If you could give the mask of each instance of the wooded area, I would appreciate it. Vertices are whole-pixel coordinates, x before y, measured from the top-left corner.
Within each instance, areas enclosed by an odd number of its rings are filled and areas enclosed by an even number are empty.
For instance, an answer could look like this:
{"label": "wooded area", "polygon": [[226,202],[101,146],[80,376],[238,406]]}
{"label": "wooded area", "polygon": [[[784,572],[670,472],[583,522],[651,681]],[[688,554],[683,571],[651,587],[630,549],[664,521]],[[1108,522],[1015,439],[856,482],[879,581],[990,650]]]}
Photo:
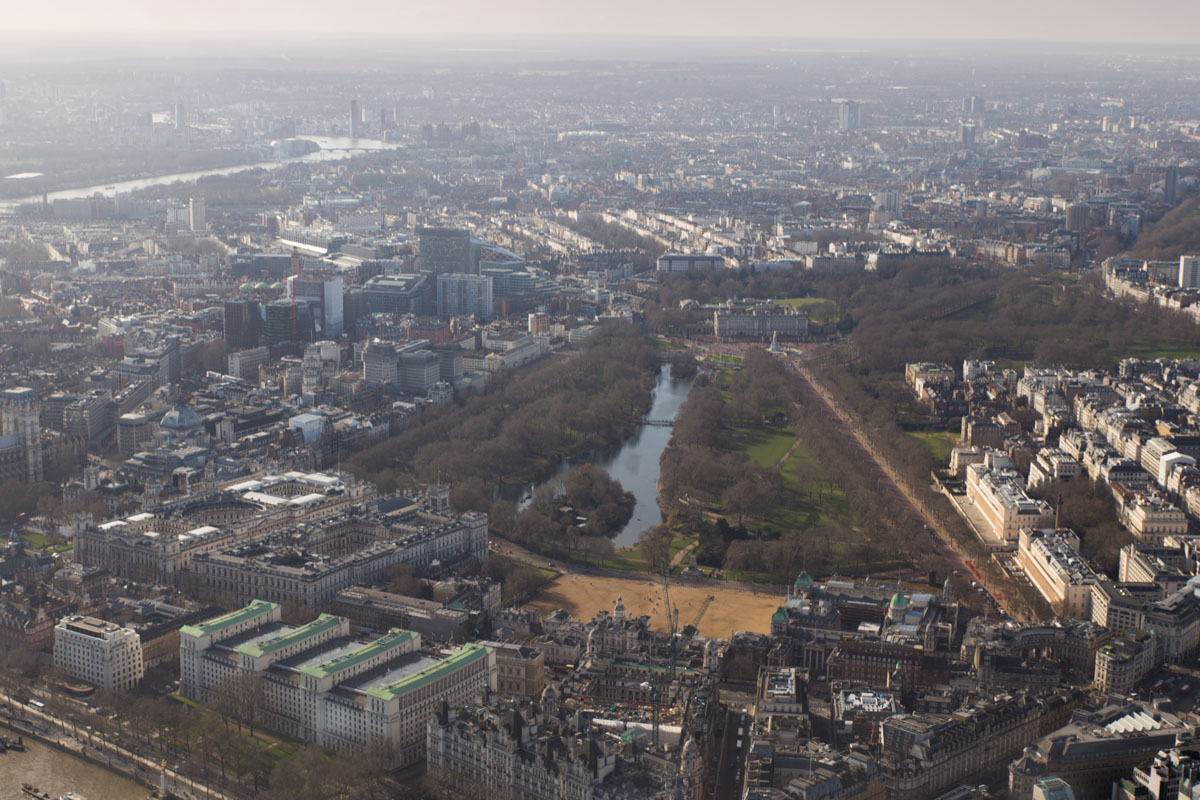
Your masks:
{"label": "wooded area", "polygon": [[520,372],[493,374],[487,391],[440,409],[431,409],[407,425],[399,434],[358,454],[344,464],[352,473],[377,483],[382,491],[439,481],[454,484],[475,479],[489,491],[501,484],[521,484],[546,479],[564,458],[581,456],[631,436],[648,407],[659,365],[653,343],[630,324],[613,322],[600,326],[580,352],[550,357]]}

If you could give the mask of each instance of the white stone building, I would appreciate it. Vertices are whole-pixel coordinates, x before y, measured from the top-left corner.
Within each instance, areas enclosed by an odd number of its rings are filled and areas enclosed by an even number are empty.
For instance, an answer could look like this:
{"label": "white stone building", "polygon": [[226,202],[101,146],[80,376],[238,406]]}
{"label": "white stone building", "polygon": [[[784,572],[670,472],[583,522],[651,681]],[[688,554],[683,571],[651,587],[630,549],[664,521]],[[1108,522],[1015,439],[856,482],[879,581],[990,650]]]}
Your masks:
{"label": "white stone building", "polygon": [[122,691],[134,688],[141,680],[144,673],[143,653],[140,638],[136,631],[91,617],[70,616],[62,619],[55,627],[54,664],[78,679],[101,688]]}

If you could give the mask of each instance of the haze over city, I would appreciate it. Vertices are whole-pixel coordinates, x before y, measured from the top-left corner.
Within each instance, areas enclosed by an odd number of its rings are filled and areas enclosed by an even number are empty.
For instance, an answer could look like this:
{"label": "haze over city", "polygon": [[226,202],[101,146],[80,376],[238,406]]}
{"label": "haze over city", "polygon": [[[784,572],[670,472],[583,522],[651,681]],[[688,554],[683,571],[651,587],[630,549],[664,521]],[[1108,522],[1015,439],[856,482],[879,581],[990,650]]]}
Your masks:
{"label": "haze over city", "polygon": [[1200,800],[1200,95],[1197,3],[697,2],[201,3],[66,2],[8,7],[0,18],[0,800],[728,800]]}
{"label": "haze over city", "polygon": [[[1117,0],[1048,3],[1022,0],[993,5],[947,0],[912,0],[902,3],[866,0],[848,6],[805,0],[785,3],[774,0],[754,0],[733,4],[711,0],[654,0],[649,3],[621,0],[598,4],[566,3],[549,0],[511,0],[502,4],[485,0],[453,0],[437,3],[360,0],[336,6],[311,0],[295,2],[215,0],[205,4],[203,15],[186,6],[127,0],[100,3],[67,0],[51,4],[19,3],[5,10],[0,30],[64,33],[88,32],[185,38],[216,33],[236,37],[303,33],[371,39],[396,37],[402,42],[429,37],[533,37],[563,35],[658,37],[725,37],[858,40],[885,39],[933,39],[1085,42],[1196,43],[1200,22],[1200,8],[1187,0],[1155,0],[1136,6]],[[493,39],[494,46],[503,48],[505,42]]]}

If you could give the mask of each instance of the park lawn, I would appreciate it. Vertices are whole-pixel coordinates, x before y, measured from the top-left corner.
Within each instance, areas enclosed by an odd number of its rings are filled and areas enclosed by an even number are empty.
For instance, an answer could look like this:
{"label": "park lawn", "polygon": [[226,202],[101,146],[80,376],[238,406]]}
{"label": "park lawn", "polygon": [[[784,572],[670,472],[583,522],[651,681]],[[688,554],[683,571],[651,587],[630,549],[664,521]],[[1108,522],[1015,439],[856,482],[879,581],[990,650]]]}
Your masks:
{"label": "park lawn", "polygon": [[957,438],[949,432],[927,431],[908,431],[906,435],[921,443],[929,452],[939,467],[944,466],[948,463],[952,449],[956,446]]}
{"label": "park lawn", "polygon": [[1200,355],[1200,351],[1193,347],[1168,345],[1158,341],[1150,341],[1135,339],[1130,346],[1130,354],[1145,359],[1170,358],[1194,358]]}
{"label": "park lawn", "polygon": [[633,548],[617,548],[611,556],[604,557],[600,562],[602,566],[610,568],[631,571],[646,571],[647,563],[640,550]]}
{"label": "park lawn", "polygon": [[832,299],[823,297],[798,297],[794,298],[779,298],[772,300],[773,304],[788,305],[794,308],[802,309],[827,303],[832,304],[836,304]]}
{"label": "park lawn", "polygon": [[727,450],[741,454],[758,465],[765,468],[773,467],[785,454],[795,441],[795,433],[789,429],[779,429],[762,426],[755,427],[726,427],[724,445]]}
{"label": "park lawn", "polygon": [[[813,320],[820,323],[829,322],[836,313],[836,303],[832,299],[823,297],[798,297],[794,298],[777,298],[772,301],[774,304],[787,305],[797,309],[808,311]],[[817,314],[821,306],[827,306],[833,309],[832,315]]]}
{"label": "park lawn", "polygon": [[[645,571],[650,568],[641,548],[636,547],[618,547],[612,556],[605,557],[600,564],[605,567],[630,571]],[[669,557],[673,559],[678,553],[696,540],[695,536],[672,530],[673,537],[669,546]]]}
{"label": "park lawn", "polygon": [[19,537],[31,547],[40,549],[50,544],[50,538],[43,534],[32,531],[22,531]]}
{"label": "park lawn", "polygon": [[[836,518],[850,516],[848,505],[841,487],[835,481],[827,480],[821,486],[815,487],[816,498],[810,497],[809,503],[818,509],[816,524],[823,525],[836,525]],[[812,462],[812,456],[807,450],[803,441],[782,465],[782,473],[785,485],[794,490],[801,489],[799,470],[801,465]]]}
{"label": "park lawn", "polygon": [[173,694],[169,696],[171,699],[196,709],[204,709],[204,706],[198,702],[190,699],[180,694]]}
{"label": "park lawn", "polygon": [[[297,751],[305,747],[305,743],[300,739],[256,725],[249,728],[249,732],[243,742],[252,744],[256,747],[266,750],[274,759],[279,760],[295,755]],[[205,715],[217,715],[214,711],[203,704],[188,698],[180,694],[170,694],[169,698],[195,709]]]}

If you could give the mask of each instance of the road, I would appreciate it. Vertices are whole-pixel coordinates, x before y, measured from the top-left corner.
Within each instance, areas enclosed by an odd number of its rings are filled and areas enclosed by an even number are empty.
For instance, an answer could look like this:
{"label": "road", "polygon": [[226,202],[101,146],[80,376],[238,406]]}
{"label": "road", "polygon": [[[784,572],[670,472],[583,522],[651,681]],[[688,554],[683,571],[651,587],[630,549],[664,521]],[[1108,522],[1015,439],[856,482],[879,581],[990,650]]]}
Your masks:
{"label": "road", "polygon": [[[658,581],[658,573],[626,570],[592,564],[583,564],[533,552],[493,532],[489,532],[489,551],[539,569],[551,569],[565,576],[576,574],[618,579],[644,581]],[[781,593],[785,588],[778,585],[728,581],[703,575],[704,574],[673,573],[670,579],[672,584],[681,584],[760,593]],[[677,566],[683,562],[690,551],[686,548],[673,556],[672,565]]]}
{"label": "road", "polygon": [[[994,580],[985,584],[985,574],[963,555],[954,536],[939,523],[936,518],[926,514],[922,509],[923,501],[917,497],[912,487],[898,475],[872,445],[869,438],[849,412],[837,405],[829,394],[820,384],[813,380],[805,367],[789,358],[787,362],[798,379],[809,389],[809,393],[822,402],[834,427],[844,434],[849,446],[857,448],[866,464],[886,490],[896,493],[929,533],[935,551],[942,560],[962,575],[970,575],[1017,618],[1025,602],[1013,603]],[[938,544],[944,546],[944,550],[938,549]]]}
{"label": "road", "polygon": [[721,798],[741,796],[744,783],[744,771],[750,740],[749,732],[752,722],[744,711],[729,709],[726,713],[723,732],[719,745],[720,749],[715,784],[715,796]]}
{"label": "road", "polygon": [[[39,735],[54,742],[63,748],[98,761],[107,760],[111,764],[114,758],[128,765],[135,765],[138,769],[137,779],[145,780],[143,772],[156,777],[162,769],[161,762],[131,751],[105,737],[102,732],[80,728],[76,722],[66,720],[22,701],[0,689],[0,702],[13,709],[20,709],[27,720],[40,720],[46,727]],[[176,794],[198,800],[205,798],[216,800],[235,800],[235,798],[196,781],[181,773],[168,768],[166,771],[169,785]]]}

